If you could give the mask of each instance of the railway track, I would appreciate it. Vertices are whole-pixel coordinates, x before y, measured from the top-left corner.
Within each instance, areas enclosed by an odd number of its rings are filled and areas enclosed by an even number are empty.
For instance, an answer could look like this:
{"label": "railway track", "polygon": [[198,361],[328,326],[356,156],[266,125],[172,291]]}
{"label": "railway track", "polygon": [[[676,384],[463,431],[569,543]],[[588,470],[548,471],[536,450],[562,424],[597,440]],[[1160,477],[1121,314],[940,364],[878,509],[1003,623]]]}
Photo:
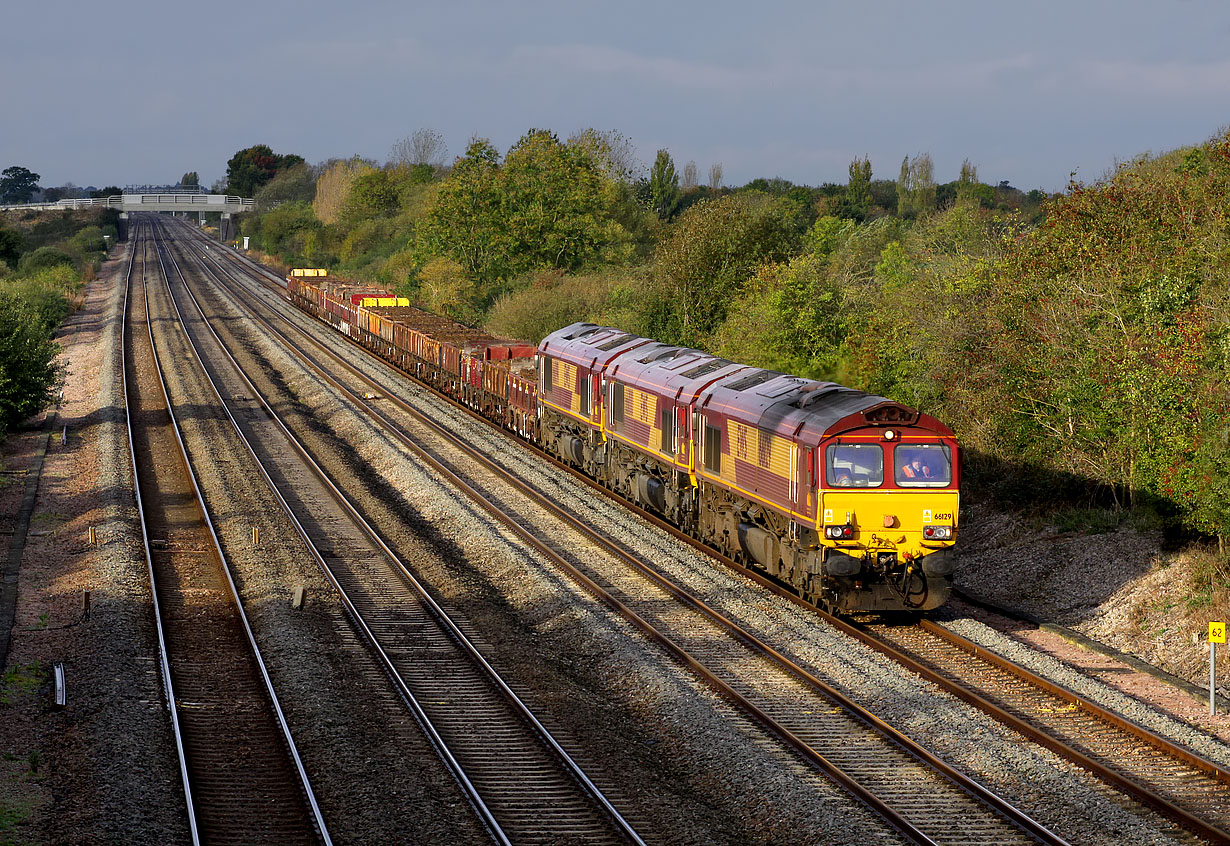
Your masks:
{"label": "railway track", "polygon": [[913,626],[867,624],[847,628],[848,632],[1037,742],[1093,772],[1111,784],[1213,843],[1230,843],[1230,771],[1200,757],[1086,699],[1060,687],[933,622],[924,619]]}
{"label": "railway track", "polygon": [[640,836],[483,656],[465,622],[452,619],[310,455],[236,359],[230,355],[191,288],[178,262],[172,284],[178,317],[230,418],[318,565],[338,591],[352,619],[495,840],[504,843],[642,843]]}
{"label": "railway track", "polygon": [[179,756],[190,831],[195,844],[330,843],[328,832],[248,623],[185,453],[163,375],[154,323],[163,320],[157,287],[162,280],[161,264],[149,260],[148,241],[138,237],[127,271],[123,335],[124,383],[132,464],[145,553],[153,594],[163,682]]}
{"label": "railway track", "polygon": [[[294,338],[249,308],[250,317],[300,355],[325,380],[448,479],[529,546],[647,634],[684,665],[822,773],[835,780],[914,842],[1034,842],[1061,843],[1060,838],[947,764],[711,608],[522,481],[509,477],[507,469],[472,451],[463,441],[424,417],[390,391],[331,355],[327,367],[315,362],[305,345],[322,354],[323,348],[305,336]],[[586,555],[568,555],[548,530],[525,528],[540,522],[544,513],[584,539]],[[501,479],[500,485],[513,485],[524,504],[510,513],[509,504],[517,498],[483,489],[489,482],[475,481],[475,476]],[[400,421],[363,398],[363,387],[377,390],[410,423]],[[481,468],[478,474],[459,470],[458,450]],[[342,369],[362,383],[357,387],[344,385],[333,374]],[[609,562],[603,567],[589,548],[600,548]],[[225,287],[235,283],[216,276],[215,281]],[[232,287],[238,301],[249,299]]]}

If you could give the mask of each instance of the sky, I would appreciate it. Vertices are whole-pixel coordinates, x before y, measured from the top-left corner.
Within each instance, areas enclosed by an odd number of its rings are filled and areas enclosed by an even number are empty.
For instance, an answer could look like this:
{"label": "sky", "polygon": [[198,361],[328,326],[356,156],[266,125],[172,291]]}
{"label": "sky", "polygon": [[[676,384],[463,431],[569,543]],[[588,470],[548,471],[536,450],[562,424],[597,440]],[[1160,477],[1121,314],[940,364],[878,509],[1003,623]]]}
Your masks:
{"label": "sky", "polygon": [[846,181],[852,158],[869,156],[875,178],[896,179],[903,157],[930,153],[938,183],[954,180],[965,158],[977,167],[980,181],[1057,191],[1074,175],[1087,184],[1138,155],[1201,143],[1230,124],[1230,4],[1222,0],[1033,0],[1027,4],[963,0],[815,0],[727,3],[720,0],[449,2],[220,2],[7,2],[0,30],[0,168],[19,165],[41,174],[41,186],[174,183],[183,172],[196,170],[206,186],[225,175],[226,161],[238,150],[258,143],[317,162],[355,154],[384,162],[395,142],[424,127],[442,134],[453,159],[478,135],[505,151],[530,128],[548,128],[564,138],[588,127],[622,133],[647,168],[658,149],[667,148],[680,168],[694,160],[703,182],[712,163],[720,163],[727,186],[771,176],[811,185]]}

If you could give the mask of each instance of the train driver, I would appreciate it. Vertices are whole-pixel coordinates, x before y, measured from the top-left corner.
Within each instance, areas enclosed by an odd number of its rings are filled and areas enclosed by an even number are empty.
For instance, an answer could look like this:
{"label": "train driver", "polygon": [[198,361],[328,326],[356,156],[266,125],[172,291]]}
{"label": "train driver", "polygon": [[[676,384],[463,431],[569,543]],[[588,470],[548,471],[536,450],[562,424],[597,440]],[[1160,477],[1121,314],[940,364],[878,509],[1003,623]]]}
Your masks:
{"label": "train driver", "polygon": [[931,478],[933,474],[931,469],[922,459],[920,454],[914,453],[913,457],[905,462],[901,467],[901,476],[908,479],[927,479]]}

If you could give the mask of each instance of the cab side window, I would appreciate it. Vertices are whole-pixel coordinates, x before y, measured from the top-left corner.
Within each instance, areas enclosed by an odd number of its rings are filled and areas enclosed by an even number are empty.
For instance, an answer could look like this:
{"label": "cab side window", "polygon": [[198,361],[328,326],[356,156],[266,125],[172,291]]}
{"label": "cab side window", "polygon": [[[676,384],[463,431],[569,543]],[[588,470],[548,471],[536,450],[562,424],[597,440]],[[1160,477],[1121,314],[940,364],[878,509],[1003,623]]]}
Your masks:
{"label": "cab side window", "polygon": [[625,388],[623,384],[619,382],[612,382],[611,416],[613,431],[624,432],[625,406]]}
{"label": "cab side window", "polygon": [[704,425],[704,464],[707,470],[715,474],[720,474],[721,458],[721,438],[722,430],[718,427],[712,426],[707,421]]}
{"label": "cab side window", "polygon": [[664,400],[662,406],[660,413],[661,437],[661,451],[668,455],[674,455],[674,442],[675,436],[674,415],[673,411]]}

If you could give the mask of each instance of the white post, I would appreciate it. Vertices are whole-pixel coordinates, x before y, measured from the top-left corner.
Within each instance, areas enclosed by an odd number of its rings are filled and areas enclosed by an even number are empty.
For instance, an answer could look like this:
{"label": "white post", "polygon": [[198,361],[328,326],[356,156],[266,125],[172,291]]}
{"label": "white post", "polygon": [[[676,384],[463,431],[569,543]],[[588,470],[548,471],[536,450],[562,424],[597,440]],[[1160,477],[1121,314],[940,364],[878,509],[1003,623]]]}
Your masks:
{"label": "white post", "polygon": [[1210,656],[1209,675],[1209,716],[1214,716],[1216,712],[1215,689],[1216,652],[1217,643],[1226,643],[1226,622],[1214,622],[1210,621],[1208,629],[1208,636]]}

